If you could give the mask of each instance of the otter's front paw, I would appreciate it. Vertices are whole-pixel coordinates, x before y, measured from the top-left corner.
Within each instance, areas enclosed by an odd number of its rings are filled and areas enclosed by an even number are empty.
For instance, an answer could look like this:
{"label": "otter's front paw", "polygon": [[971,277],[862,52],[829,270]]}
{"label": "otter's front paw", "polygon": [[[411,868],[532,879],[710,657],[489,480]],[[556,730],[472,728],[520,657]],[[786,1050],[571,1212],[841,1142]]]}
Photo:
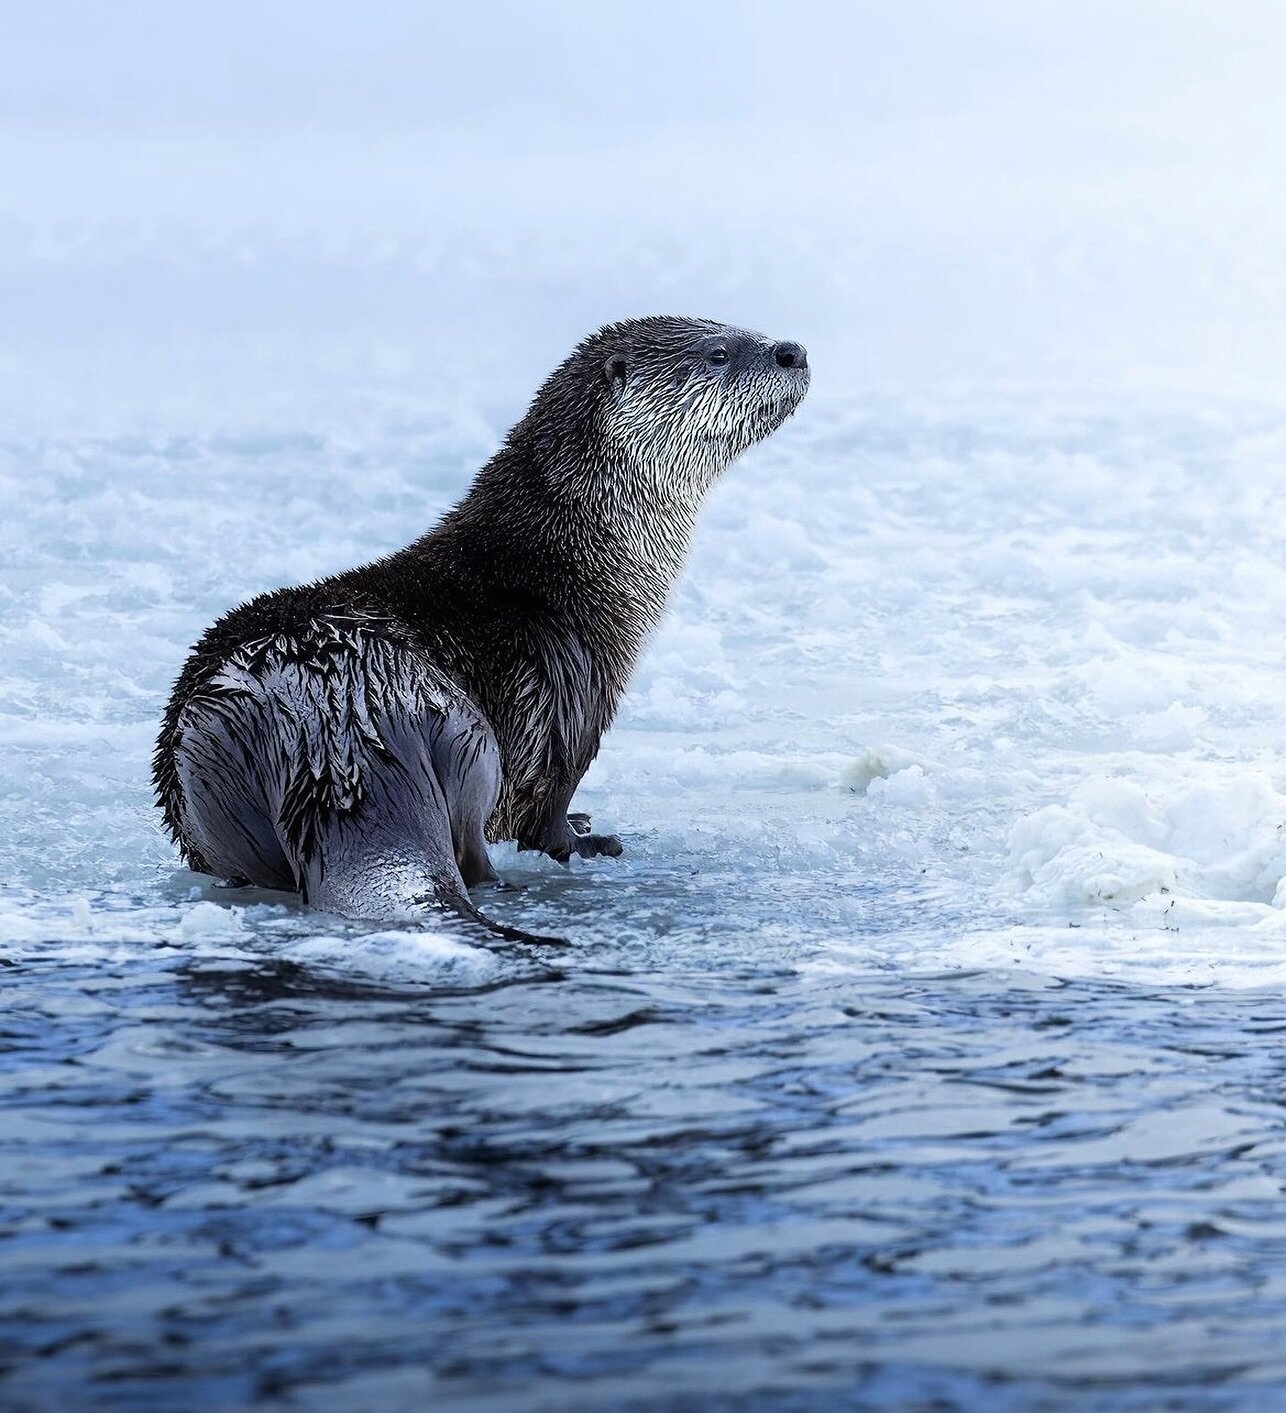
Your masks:
{"label": "otter's front paw", "polygon": [[587,833],[575,835],[571,848],[584,859],[598,856],[619,857],[623,851],[623,843],[617,835],[600,835]]}
{"label": "otter's front paw", "polygon": [[[596,835],[591,832],[591,815],[584,812],[572,812],[567,815],[567,824],[571,832],[570,849],[585,859],[598,856],[619,857],[623,851],[623,844],[617,835]],[[569,854],[563,856],[564,863]]]}
{"label": "otter's front paw", "polygon": [[618,836],[591,833],[591,818],[588,813],[567,814],[564,829],[554,829],[552,838],[546,835],[541,842],[520,846],[538,848],[560,863],[567,863],[573,853],[583,858],[606,857],[618,857],[623,851],[623,845]]}

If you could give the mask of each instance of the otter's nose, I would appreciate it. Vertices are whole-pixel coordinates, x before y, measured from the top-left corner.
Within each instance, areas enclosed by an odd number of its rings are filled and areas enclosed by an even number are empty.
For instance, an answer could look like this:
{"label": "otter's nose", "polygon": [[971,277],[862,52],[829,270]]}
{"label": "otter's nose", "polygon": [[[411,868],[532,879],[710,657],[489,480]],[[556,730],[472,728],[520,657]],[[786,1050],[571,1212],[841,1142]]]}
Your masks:
{"label": "otter's nose", "polygon": [[788,369],[802,369],[807,367],[807,353],[803,346],[793,341],[775,343],[773,350],[774,360],[778,366]]}

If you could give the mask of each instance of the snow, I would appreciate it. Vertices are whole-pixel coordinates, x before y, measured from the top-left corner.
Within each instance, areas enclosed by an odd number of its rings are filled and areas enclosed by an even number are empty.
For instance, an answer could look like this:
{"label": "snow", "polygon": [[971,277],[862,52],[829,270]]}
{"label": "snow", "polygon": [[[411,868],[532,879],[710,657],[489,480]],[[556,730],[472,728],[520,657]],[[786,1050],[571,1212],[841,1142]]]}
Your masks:
{"label": "snow", "polygon": [[[1027,403],[925,409],[889,401],[870,408],[823,392],[774,440],[736,466],[713,496],[676,599],[583,791],[583,804],[633,844],[634,862],[578,868],[566,885],[592,888],[596,914],[575,913],[582,937],[630,923],[640,890],[669,899],[681,862],[749,881],[788,877],[791,908],[751,892],[728,906],[747,934],[770,933],[802,906],[809,935],[860,964],[969,965],[1009,936],[1005,956],[1028,962],[1029,929],[1046,929],[1037,964],[1052,972],[1257,985],[1279,972],[1286,915],[1286,784],[1277,633],[1286,598],[1277,565],[1283,515],[1273,491],[1286,453],[1286,424],[1273,409],[1233,407],[1212,419],[1181,410],[1075,413]],[[157,714],[184,647],[218,609],[263,586],[340,567],[399,543],[451,501],[505,422],[485,405],[234,435],[32,439],[4,450],[3,495],[19,512],[6,527],[3,874],[10,886],[8,937],[30,936],[33,917],[80,890],[78,931],[121,943],[133,932],[200,951],[260,946],[265,923],[180,875],[148,802],[147,761]],[[485,955],[452,939],[337,940],[330,935],[280,944],[302,961],[329,963],[346,947],[355,969],[445,977],[482,966]],[[845,889],[881,889],[903,904],[895,933],[876,935]],[[522,877],[532,863],[501,854],[501,867]],[[826,906],[809,918],[811,890]]]}
{"label": "snow", "polygon": [[1203,771],[1192,765],[1186,778],[1148,793],[1140,783],[1122,778],[1097,778],[1077,787],[1066,805],[1050,805],[1018,822],[1009,841],[1018,884],[1027,898],[1054,906],[1098,903],[1130,904],[1166,895],[1207,902],[1209,916],[1217,919],[1225,902],[1238,920],[1254,912],[1246,904],[1258,904],[1262,916],[1281,905],[1281,883],[1286,873],[1286,800],[1265,772]]}
{"label": "snow", "polygon": [[[710,501],[685,576],[582,795],[598,826],[622,832],[630,855],[563,875],[499,851],[523,892],[496,905],[544,931],[561,920],[587,945],[670,927],[689,939],[732,928],[744,948],[796,941],[799,965],[1031,967],[1054,974],[1255,987],[1284,979],[1286,731],[1282,721],[1286,435],[1279,72],[1283,33],[1271,10],[1141,6],[1128,20],[1090,5],[1030,27],[1020,7],[997,6],[953,26],[926,60],[913,18],[844,7],[847,41],[826,46],[800,11],[767,51],[700,18],[658,95],[586,92],[569,114],[525,77],[521,32],[487,38],[510,103],[529,106],[520,132],[448,71],[438,89],[331,23],[305,42],[286,21],[265,21],[264,59],[228,103],[217,52],[200,63],[161,26],[137,89],[94,72],[53,98],[33,78],[57,28],[33,13],[18,22],[0,147],[9,173],[0,223],[0,829],[3,947],[173,947],[212,957],[281,950],[307,964],[432,979],[488,975],[489,956],[460,937],[322,930],[278,901],[229,902],[178,869],[148,802],[148,757],[158,714],[186,647],[217,612],[258,590],[340,569],[405,542],[454,501],[546,371],[586,329],[619,315],[672,309],[757,325],[810,346],[815,390],[790,426],[732,470]],[[296,80],[300,114],[278,111],[273,63],[299,42],[330,80]],[[808,79],[813,126],[783,124],[778,99]],[[861,53],[868,87],[848,82],[830,49]],[[622,43],[660,43],[618,15]],[[105,40],[104,73],[134,61]],[[573,19],[564,62],[585,60]]]}

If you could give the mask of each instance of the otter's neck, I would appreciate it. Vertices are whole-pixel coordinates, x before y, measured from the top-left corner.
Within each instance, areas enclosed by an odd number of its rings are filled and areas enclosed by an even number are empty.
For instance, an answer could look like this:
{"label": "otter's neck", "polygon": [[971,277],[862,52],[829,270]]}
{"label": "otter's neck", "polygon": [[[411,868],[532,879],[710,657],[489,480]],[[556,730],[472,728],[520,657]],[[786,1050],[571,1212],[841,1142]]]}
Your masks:
{"label": "otter's neck", "polygon": [[689,548],[705,486],[659,461],[620,464],[603,455],[571,461],[541,457],[520,446],[508,445],[482,469],[464,500],[437,529],[406,550],[428,564],[446,552],[455,565],[468,565],[479,591],[530,602],[574,623],[587,645],[609,653],[618,669],[631,667],[646,635],[657,624]]}

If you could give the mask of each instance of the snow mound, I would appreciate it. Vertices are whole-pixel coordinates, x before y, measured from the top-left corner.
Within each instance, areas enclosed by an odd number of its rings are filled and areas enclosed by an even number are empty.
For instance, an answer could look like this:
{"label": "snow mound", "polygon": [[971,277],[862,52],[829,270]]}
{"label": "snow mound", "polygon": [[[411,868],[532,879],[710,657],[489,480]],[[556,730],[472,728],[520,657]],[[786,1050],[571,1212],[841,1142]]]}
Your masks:
{"label": "snow mound", "polygon": [[[894,746],[884,746],[866,750],[843,770],[840,779],[842,785],[860,796],[869,793],[877,782],[891,782],[905,774],[909,779],[922,780],[931,767],[909,752]],[[889,788],[887,784],[881,788]]]}
{"label": "snow mound", "polygon": [[1124,778],[1097,778],[1076,788],[1067,803],[1048,806],[1020,820],[1010,833],[1011,874],[1025,903],[1061,911],[1093,905],[1133,908],[1140,922],[1150,919],[1161,906],[1171,922],[1180,917],[1237,924],[1264,919],[1286,906],[1286,797],[1264,771],[1252,770],[1226,771],[1214,767],[1180,781],[1143,785]]}
{"label": "snow mound", "polygon": [[185,913],[177,928],[178,936],[183,942],[190,943],[211,940],[229,940],[244,936],[245,930],[242,909],[222,906],[210,901],[200,901]]}

